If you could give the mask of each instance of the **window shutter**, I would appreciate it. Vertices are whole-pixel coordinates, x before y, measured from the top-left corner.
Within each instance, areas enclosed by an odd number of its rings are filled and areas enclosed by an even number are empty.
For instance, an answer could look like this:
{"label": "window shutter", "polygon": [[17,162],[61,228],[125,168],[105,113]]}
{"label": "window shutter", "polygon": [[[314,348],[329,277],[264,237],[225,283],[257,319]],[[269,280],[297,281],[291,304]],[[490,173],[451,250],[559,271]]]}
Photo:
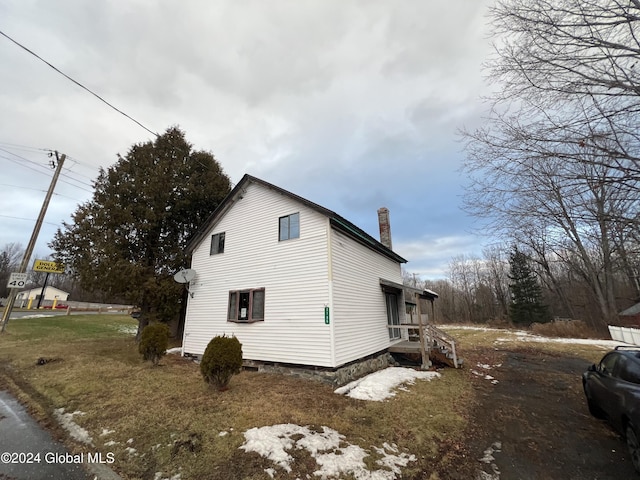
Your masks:
{"label": "window shutter", "polygon": [[237,310],[238,292],[234,291],[233,291],[229,293],[229,296],[228,320],[237,320]]}
{"label": "window shutter", "polygon": [[252,290],[252,305],[251,320],[264,320],[264,308],[265,292],[262,288],[261,290]]}

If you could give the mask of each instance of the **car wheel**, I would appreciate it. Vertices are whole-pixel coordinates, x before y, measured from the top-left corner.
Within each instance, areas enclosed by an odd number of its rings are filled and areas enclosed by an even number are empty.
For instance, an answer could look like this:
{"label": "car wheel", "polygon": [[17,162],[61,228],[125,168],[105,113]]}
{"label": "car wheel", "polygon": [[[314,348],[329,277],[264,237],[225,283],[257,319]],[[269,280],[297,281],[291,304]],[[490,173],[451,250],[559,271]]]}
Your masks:
{"label": "car wheel", "polygon": [[634,428],[632,424],[627,424],[625,433],[627,446],[631,457],[632,462],[636,470],[636,471],[640,472],[640,444]]}

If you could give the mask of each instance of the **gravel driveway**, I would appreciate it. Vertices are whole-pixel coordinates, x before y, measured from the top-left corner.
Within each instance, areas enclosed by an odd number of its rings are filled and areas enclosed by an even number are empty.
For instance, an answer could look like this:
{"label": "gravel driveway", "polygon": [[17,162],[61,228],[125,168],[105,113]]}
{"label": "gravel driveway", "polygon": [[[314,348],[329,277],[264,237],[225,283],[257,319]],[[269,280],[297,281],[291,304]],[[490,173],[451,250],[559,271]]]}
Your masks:
{"label": "gravel driveway", "polygon": [[542,480],[546,479],[579,480],[616,480],[640,478],[633,468],[624,442],[606,423],[590,416],[582,392],[581,373],[590,365],[584,359],[520,348],[511,350],[476,352],[468,368],[479,398],[467,430],[466,447],[460,454],[457,472],[440,472],[443,478],[495,480]]}

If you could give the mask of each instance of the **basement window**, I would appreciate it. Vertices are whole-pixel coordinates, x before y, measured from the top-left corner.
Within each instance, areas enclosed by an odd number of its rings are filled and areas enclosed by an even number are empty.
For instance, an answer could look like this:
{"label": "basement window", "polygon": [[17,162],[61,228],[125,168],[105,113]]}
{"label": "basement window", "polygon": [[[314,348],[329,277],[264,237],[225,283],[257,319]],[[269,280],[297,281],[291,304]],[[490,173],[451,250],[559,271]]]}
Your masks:
{"label": "basement window", "polygon": [[249,323],[260,321],[264,321],[264,313],[265,291],[264,287],[259,289],[243,290],[229,292],[228,314],[227,318],[228,322]]}
{"label": "basement window", "polygon": [[225,232],[223,232],[212,235],[211,240],[210,255],[220,254],[224,252],[225,240]]}
{"label": "basement window", "polygon": [[290,239],[299,238],[300,234],[300,226],[299,213],[296,213],[285,216],[279,218],[279,241],[289,240]]}

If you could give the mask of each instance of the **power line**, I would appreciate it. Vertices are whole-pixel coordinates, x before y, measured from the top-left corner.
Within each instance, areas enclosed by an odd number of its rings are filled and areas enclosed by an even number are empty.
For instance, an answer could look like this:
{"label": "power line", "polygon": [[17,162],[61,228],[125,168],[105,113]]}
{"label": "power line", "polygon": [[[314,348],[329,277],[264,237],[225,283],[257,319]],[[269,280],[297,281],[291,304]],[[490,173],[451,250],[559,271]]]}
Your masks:
{"label": "power line", "polygon": [[[89,190],[78,185],[70,182],[70,181],[74,181],[88,187],[93,188],[93,185],[86,184],[65,174],[62,174],[62,176],[68,179],[68,180],[59,179],[60,183],[61,182],[89,193],[93,193],[93,191]],[[39,170],[30,166],[20,162],[15,159],[2,155],[0,157],[10,161],[18,165],[31,170],[45,175],[50,176],[50,171],[46,170]],[[19,156],[10,152],[7,152],[18,157],[41,168],[46,168],[45,166]]]}
{"label": "power line", "polygon": [[59,181],[66,184],[74,187],[89,193],[94,193],[90,190],[88,190],[78,185],[69,182],[72,181],[76,181],[77,182],[87,186],[92,187],[91,185],[88,185],[81,182],[72,178],[67,176],[68,175],[61,174],[61,176],[67,178],[69,181],[60,179]]}
{"label": "power line", "polygon": [[94,178],[76,171],[72,170],[72,169],[77,163],[76,161],[76,164],[75,164],[70,167],[65,167],[63,170],[69,174],[72,173],[77,176],[82,177],[92,182],[94,181]]}
{"label": "power line", "polygon": [[[60,176],[65,178],[68,180],[60,179],[58,180],[61,182],[89,193],[93,193],[93,191],[82,187],[87,187],[93,189],[94,185],[86,182],[71,175],[68,174],[71,172],[61,172]],[[22,156],[0,147],[0,151],[4,151],[4,152],[14,156],[23,161],[34,165],[38,167],[46,169],[45,166]],[[21,166],[46,175],[50,176],[49,170],[43,171],[30,167],[19,162],[14,159],[1,155],[0,157],[8,160]],[[51,150],[41,149],[45,151],[52,152]],[[52,156],[50,152],[48,156]]]}
{"label": "power line", "polygon": [[60,74],[95,97],[117,112],[129,119],[153,135],[159,138],[159,134],[151,130],[135,119],[116,107],[94,92],[63,72],[53,65],[35,53],[0,30],[0,34],[41,61]]}
{"label": "power line", "polygon": [[[46,193],[47,190],[30,187],[1,183],[0,186],[2,186],[27,190],[42,192]],[[76,201],[82,201],[72,197],[66,195],[54,192],[53,195],[62,197],[70,199]]]}
{"label": "power line", "polygon": [[[0,213],[0,217],[29,221],[33,222],[36,221],[35,219],[22,217],[12,216],[1,214]],[[57,224],[50,222],[45,221],[43,223],[58,227],[62,224]]]}
{"label": "power line", "polygon": [[24,161],[31,163],[35,165],[44,167],[45,166],[41,164],[32,160],[26,158],[22,156],[0,147],[0,151],[2,151],[9,154],[14,156]]}
{"label": "power line", "polygon": [[[29,166],[17,161],[17,160],[0,154],[0,158],[3,158],[25,168],[27,168],[36,172],[39,173],[47,175],[49,173]],[[36,163],[37,166],[41,166]],[[34,163],[36,162],[31,162]]]}
{"label": "power line", "polygon": [[28,146],[19,144],[15,144],[6,142],[0,142],[0,145],[20,150],[31,151],[45,151],[49,152],[53,150],[41,148]]}

